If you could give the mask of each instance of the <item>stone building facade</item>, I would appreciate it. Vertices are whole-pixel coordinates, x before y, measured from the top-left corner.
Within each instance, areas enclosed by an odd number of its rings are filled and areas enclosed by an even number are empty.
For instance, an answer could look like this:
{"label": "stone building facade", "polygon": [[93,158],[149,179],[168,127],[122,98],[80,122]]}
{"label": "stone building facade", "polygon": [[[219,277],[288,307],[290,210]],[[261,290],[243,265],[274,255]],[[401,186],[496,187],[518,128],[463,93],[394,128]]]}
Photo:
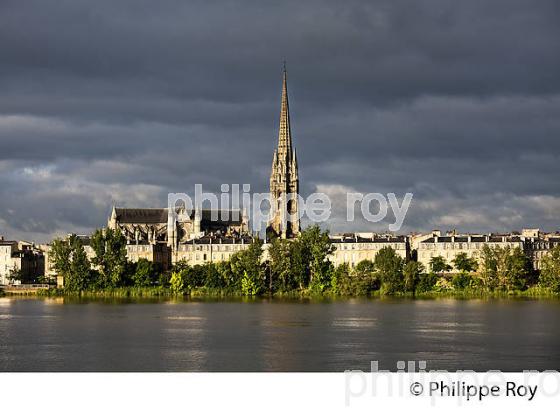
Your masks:
{"label": "stone building facade", "polygon": [[20,272],[27,277],[36,277],[44,274],[44,255],[31,243],[6,240],[0,236],[0,285],[7,285],[15,282],[10,278],[14,272]]}
{"label": "stone building facade", "polygon": [[374,234],[354,233],[355,234],[335,235],[331,236],[331,242],[335,248],[335,252],[331,255],[330,259],[336,267],[346,262],[350,267],[354,267],[360,262],[364,260],[369,260],[373,261],[378,252],[384,248],[392,248],[398,256],[406,260],[410,257],[410,248],[407,236],[398,236]]}
{"label": "stone building facade", "polygon": [[449,235],[441,236],[434,233],[431,237],[422,241],[418,244],[417,257],[418,261],[421,262],[428,271],[430,270],[430,262],[433,257],[442,257],[454,270],[453,259],[460,253],[465,253],[469,257],[479,260],[482,248],[486,245],[492,248],[519,248],[525,251],[525,242],[522,236],[514,235]]}
{"label": "stone building facade", "polygon": [[217,263],[229,260],[234,253],[247,249],[251,243],[256,239],[253,236],[247,235],[236,237],[222,237],[208,236],[197,238],[185,243],[180,244],[177,249],[173,250],[172,259],[174,263],[180,262],[184,262],[191,266],[204,264],[210,262]]}
{"label": "stone building facade", "polygon": [[549,254],[552,249],[560,245],[560,235],[552,235],[550,236],[536,237],[527,239],[527,249],[534,268],[536,270],[540,270],[542,267],[542,262],[544,257]]}

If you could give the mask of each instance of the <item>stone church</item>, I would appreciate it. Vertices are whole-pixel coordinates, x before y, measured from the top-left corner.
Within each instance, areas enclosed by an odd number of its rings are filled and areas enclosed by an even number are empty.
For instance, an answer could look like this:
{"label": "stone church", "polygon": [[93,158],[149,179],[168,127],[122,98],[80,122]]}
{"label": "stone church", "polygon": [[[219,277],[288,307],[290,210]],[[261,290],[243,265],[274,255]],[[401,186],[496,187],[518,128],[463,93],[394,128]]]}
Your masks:
{"label": "stone church", "polygon": [[[107,226],[113,229],[119,228],[124,234],[129,245],[148,245],[165,244],[173,250],[178,250],[183,245],[207,237],[222,240],[226,238],[246,238],[251,236],[249,229],[249,219],[246,213],[239,210],[219,210],[217,219],[211,217],[211,209],[193,210],[177,209],[177,215],[189,218],[175,218],[175,213],[166,208],[123,208],[113,207]],[[292,143],[287,84],[287,73],[284,66],[278,141],[278,145],[274,152],[270,179],[271,211],[272,216],[266,234],[288,238],[296,236],[300,230],[297,195],[299,191],[298,169],[296,152]]]}
{"label": "stone church", "polygon": [[119,208],[113,207],[108,223],[108,227],[121,230],[127,239],[127,243],[142,244],[148,244],[165,243],[172,248],[180,244],[208,235],[230,237],[248,235],[248,217],[239,210],[218,211],[218,220],[211,218],[211,210],[192,210],[188,211],[183,208],[177,210],[178,215],[189,213],[188,218],[173,218],[174,213],[167,208]]}

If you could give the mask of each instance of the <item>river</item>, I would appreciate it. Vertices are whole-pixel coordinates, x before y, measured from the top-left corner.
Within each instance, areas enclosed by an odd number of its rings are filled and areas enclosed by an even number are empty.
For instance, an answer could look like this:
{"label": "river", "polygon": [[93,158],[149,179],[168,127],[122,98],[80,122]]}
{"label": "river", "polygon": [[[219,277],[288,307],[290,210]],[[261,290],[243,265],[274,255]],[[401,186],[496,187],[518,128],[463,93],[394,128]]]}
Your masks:
{"label": "river", "polygon": [[426,361],[428,370],[470,370],[483,371],[494,369],[508,371],[560,369],[560,301],[519,299],[467,300],[444,299],[426,300],[399,299],[293,300],[196,300],[174,301],[141,299],[137,300],[110,299],[18,298],[2,297],[0,301],[0,371],[320,371],[369,370],[371,361],[379,361],[379,369],[396,370],[398,361]]}

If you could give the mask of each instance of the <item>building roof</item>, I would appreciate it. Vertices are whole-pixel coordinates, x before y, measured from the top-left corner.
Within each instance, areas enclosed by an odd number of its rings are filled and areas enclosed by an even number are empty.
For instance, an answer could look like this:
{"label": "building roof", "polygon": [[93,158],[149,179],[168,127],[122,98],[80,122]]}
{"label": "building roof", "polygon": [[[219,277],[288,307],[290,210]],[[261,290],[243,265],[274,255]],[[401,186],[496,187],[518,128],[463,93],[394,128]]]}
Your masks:
{"label": "building roof", "polygon": [[251,236],[247,235],[246,236],[236,237],[225,236],[223,237],[218,237],[206,236],[181,243],[182,245],[197,244],[215,244],[213,245],[222,244],[239,244],[243,243],[248,244],[252,242],[257,239]]}
{"label": "building roof", "polygon": [[[115,208],[116,218],[121,223],[155,224],[165,224],[168,220],[168,208]],[[212,219],[212,209],[203,209],[201,212],[201,222],[206,223],[233,224],[242,222],[242,212],[239,210],[217,210],[217,220]],[[189,218],[194,220],[195,216],[195,210],[190,210],[188,214]]]}
{"label": "building roof", "polygon": [[331,243],[405,243],[407,238],[403,236],[389,237],[380,237],[366,238],[357,236],[359,237],[340,237],[330,238]]}
{"label": "building roof", "polygon": [[[468,242],[468,236],[437,236],[437,243],[449,243],[453,242],[458,243],[464,243]],[[471,236],[469,241],[476,243],[488,242],[493,243],[502,242],[504,237],[500,236],[489,236],[491,237],[483,236]],[[507,242],[520,242],[523,240],[517,236],[509,236],[504,240]],[[423,243],[435,243],[435,237],[424,239]]]}
{"label": "building roof", "polygon": [[159,223],[167,223],[168,216],[168,212],[167,208],[115,208],[116,217],[119,222],[124,223],[146,223],[150,224]]}
{"label": "building roof", "polygon": [[1,241],[0,242],[0,246],[10,246],[17,245],[17,241],[3,240]]}

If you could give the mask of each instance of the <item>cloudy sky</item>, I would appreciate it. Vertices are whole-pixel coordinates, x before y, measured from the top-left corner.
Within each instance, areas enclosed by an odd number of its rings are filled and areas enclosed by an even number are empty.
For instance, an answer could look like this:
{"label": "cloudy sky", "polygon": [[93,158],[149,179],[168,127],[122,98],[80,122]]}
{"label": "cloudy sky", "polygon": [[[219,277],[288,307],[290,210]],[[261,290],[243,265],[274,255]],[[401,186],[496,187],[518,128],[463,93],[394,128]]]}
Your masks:
{"label": "cloudy sky", "polygon": [[[402,231],[457,228],[462,231],[503,231],[532,226],[552,231],[560,228],[560,4],[557,0],[402,1],[398,0],[263,1],[259,0],[211,1],[161,0],[0,0],[0,235],[40,242],[69,231],[86,232],[105,223],[113,202],[120,206],[165,206],[168,192],[193,192],[195,183],[202,183],[205,190],[217,192],[221,183],[250,183],[255,191],[266,191],[278,124],[282,61],[287,59],[293,134],[298,153],[302,193],[328,192],[338,205],[347,191],[415,194]],[[336,211],[329,227],[333,230],[385,230],[389,224],[343,223]]]}

